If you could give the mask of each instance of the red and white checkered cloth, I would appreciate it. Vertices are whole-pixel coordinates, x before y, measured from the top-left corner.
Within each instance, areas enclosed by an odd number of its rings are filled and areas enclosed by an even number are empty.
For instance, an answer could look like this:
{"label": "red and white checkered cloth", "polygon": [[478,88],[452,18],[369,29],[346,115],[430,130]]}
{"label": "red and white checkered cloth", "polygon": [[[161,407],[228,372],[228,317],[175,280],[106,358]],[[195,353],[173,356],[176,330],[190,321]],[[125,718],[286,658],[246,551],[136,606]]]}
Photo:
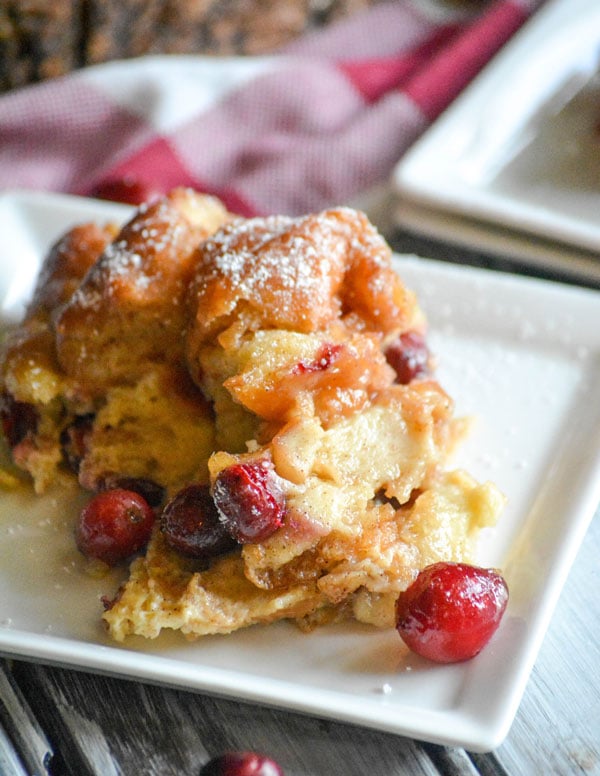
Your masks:
{"label": "red and white checkered cloth", "polygon": [[111,180],[132,179],[155,193],[185,184],[220,196],[230,208],[244,215],[278,212],[292,215],[358,200],[360,195],[387,181],[403,153],[526,20],[543,0],[497,0],[484,4],[476,17],[451,19],[423,10],[429,6],[409,0],[397,0],[372,7],[369,11],[302,38],[277,55],[263,58],[151,57],[99,65],[0,97],[0,189],[22,188],[89,195]]}

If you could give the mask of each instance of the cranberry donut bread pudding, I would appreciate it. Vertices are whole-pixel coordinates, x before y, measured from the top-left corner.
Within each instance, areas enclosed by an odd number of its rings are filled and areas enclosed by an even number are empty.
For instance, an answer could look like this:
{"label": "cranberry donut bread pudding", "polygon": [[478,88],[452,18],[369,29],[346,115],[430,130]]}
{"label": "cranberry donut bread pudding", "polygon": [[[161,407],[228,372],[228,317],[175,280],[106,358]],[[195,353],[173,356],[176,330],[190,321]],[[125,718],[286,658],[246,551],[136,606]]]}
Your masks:
{"label": "cranberry donut bread pudding", "polygon": [[306,629],[347,617],[385,627],[394,625],[394,602],[424,566],[440,560],[471,561],[480,529],[495,522],[504,500],[493,484],[478,484],[467,473],[447,471],[447,458],[463,427],[453,414],[453,403],[433,376],[433,365],[425,344],[425,320],[415,298],[392,268],[389,247],[362,213],[343,207],[295,219],[281,216],[245,219],[232,216],[214,199],[178,189],[164,199],[141,208],[123,229],[86,225],[71,231],[50,252],[23,324],[8,338],[3,359],[3,424],[15,463],[31,473],[36,489],[42,493],[69,469],[90,492],[125,486],[142,493],[155,506],[157,518],[147,547],[132,560],[127,580],[106,607],[103,618],[115,640],[134,634],[153,638],[168,627],[191,637],[230,631],[287,617]]}

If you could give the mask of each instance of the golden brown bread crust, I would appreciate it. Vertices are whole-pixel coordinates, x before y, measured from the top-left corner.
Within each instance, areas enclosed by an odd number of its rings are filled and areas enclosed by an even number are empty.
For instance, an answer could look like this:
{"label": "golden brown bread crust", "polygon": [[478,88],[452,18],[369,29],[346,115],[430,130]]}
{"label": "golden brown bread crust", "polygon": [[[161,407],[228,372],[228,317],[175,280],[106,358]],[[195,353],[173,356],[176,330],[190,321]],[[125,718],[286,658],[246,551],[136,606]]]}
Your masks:
{"label": "golden brown bread crust", "polygon": [[67,302],[88,270],[96,261],[116,232],[116,228],[88,223],[73,228],[52,246],[42,265],[36,286],[22,325],[9,333],[4,342],[0,361],[2,390],[1,413],[5,428],[10,429],[9,441],[15,463],[30,473],[37,491],[42,492],[54,482],[62,461],[61,436],[63,426],[73,414],[88,410],[77,406],[65,411],[64,399],[73,393],[70,383],[58,364],[52,318],[58,308]]}
{"label": "golden brown bread crust", "polygon": [[192,638],[210,634],[226,634],[243,627],[288,618],[301,618],[326,605],[326,598],[317,588],[314,579],[296,580],[285,589],[267,590],[257,588],[246,578],[242,560],[238,554],[222,556],[203,572],[197,570],[197,563],[184,558],[166,543],[160,532],[156,530],[144,557],[136,559],[132,565],[128,581],[103,617],[114,639],[121,640],[132,633],[155,639],[163,629],[175,629]]}
{"label": "golden brown bread crust", "polygon": [[189,323],[185,338],[186,360],[192,376],[215,406],[218,446],[233,452],[242,452],[249,439],[267,440],[296,413],[315,411],[322,423],[328,426],[336,417],[360,410],[376,392],[394,381],[394,374],[383,354],[386,343],[406,330],[423,330],[425,321],[412,292],[405,287],[391,266],[391,250],[363,213],[347,208],[338,208],[298,218],[279,216],[231,221],[197,248],[196,267],[188,297]]}
{"label": "golden brown bread crust", "polygon": [[88,271],[96,262],[109,243],[117,234],[117,227],[113,225],[99,225],[92,222],[76,226],[65,234],[52,248],[45,258],[39,274],[32,298],[26,310],[26,318],[46,318],[61,305],[69,301]]}
{"label": "golden brown bread crust", "polygon": [[182,358],[182,334],[186,313],[183,301],[194,267],[194,248],[215,228],[230,217],[218,200],[200,195],[189,189],[176,189],[166,197],[139,209],[94,265],[70,300],[56,316],[55,325],[58,360],[64,372],[76,381],[81,392],[91,396],[101,396],[109,387],[122,383],[133,383],[143,375],[151,364],[164,362],[179,363]]}
{"label": "golden brown bread crust", "polygon": [[284,329],[307,333],[327,328],[332,322],[342,318],[356,328],[386,333],[393,329],[402,330],[413,321],[417,308],[413,295],[405,288],[390,266],[390,248],[363,214],[347,208],[339,208],[295,219],[280,216],[232,222],[217,232],[199,248],[189,300],[192,321],[187,338],[188,360],[193,364],[203,343],[216,337],[235,321],[237,330]]}
{"label": "golden brown bread crust", "polygon": [[[7,337],[2,358],[3,418],[14,429],[11,444],[14,461],[33,475],[36,490],[43,492],[54,482],[66,463],[77,471],[82,486],[95,490],[101,482],[119,475],[154,480],[162,487],[176,487],[191,476],[206,476],[206,460],[213,444],[212,415],[205,399],[191,380],[182,360],[183,298],[191,270],[191,258],[196,244],[230,216],[219,200],[185,189],[176,189],[161,201],[142,207],[120,232],[115,226],[80,225],[69,231],[47,254],[24,323]],[[19,417],[24,415],[30,420],[26,426]],[[179,449],[179,458],[170,451]]]}
{"label": "golden brown bread crust", "polygon": [[[61,306],[68,302],[87,272],[96,262],[117,231],[113,225],[100,226],[89,222],[72,228],[53,245],[44,259],[31,300],[27,307],[24,320],[20,327],[10,332],[4,344],[2,356],[2,378],[5,386],[16,400],[29,402],[47,404],[51,397],[50,383],[55,385],[55,393],[63,389],[61,370],[56,358],[55,337],[51,318]],[[39,380],[33,379],[32,367],[38,370]]]}

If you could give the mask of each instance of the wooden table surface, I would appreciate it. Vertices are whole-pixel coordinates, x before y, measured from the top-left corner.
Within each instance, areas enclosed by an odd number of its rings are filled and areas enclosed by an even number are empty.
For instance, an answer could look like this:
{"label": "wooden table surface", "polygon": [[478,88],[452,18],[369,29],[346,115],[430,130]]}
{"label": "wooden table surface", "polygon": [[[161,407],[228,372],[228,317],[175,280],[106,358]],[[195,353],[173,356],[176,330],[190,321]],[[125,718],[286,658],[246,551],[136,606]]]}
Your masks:
{"label": "wooden table surface", "polygon": [[[480,754],[415,741],[346,724],[215,697],[57,667],[49,667],[11,658],[0,662],[0,776],[92,776],[194,776],[209,757],[227,749],[251,749],[267,753],[281,764],[287,776],[434,776],[438,774],[497,776],[600,776],[600,618],[599,589],[600,525],[598,512],[586,536],[566,584],[512,728],[504,743],[495,752]],[[438,258],[453,257],[496,269],[516,271],[510,263],[459,251],[395,231],[389,238],[395,249]]]}

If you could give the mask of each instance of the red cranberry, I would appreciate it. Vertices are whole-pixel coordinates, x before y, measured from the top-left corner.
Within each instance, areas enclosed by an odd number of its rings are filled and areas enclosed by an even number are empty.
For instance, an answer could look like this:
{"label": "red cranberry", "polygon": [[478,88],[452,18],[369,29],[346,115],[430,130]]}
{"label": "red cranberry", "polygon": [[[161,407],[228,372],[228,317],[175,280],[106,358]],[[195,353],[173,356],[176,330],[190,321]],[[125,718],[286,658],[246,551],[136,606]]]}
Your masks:
{"label": "red cranberry", "polygon": [[298,362],[292,369],[292,374],[299,374],[312,373],[326,370],[337,360],[343,348],[340,344],[325,343],[321,347],[313,360],[308,362],[302,361]]}
{"label": "red cranberry", "polygon": [[407,384],[416,378],[426,376],[430,370],[429,364],[430,354],[424,337],[416,331],[410,331],[402,334],[388,346],[385,352],[386,359],[395,371],[397,376],[396,381],[401,384]]}
{"label": "red cranberry", "polygon": [[78,549],[87,557],[99,559],[111,565],[130,556],[145,546],[149,539],[155,519],[154,512],[142,496],[132,491],[116,489],[97,493],[82,510],[76,529],[76,541]]}
{"label": "red cranberry", "polygon": [[168,543],[180,552],[196,557],[209,557],[221,554],[233,548],[236,543],[219,519],[219,515],[208,486],[192,484],[179,491],[166,505],[161,516],[161,529]]}
{"label": "red cranberry", "polygon": [[272,759],[253,752],[242,751],[244,752],[227,752],[210,760],[201,768],[199,776],[283,776],[283,772],[279,765]]}
{"label": "red cranberry", "polygon": [[28,403],[16,401],[12,395],[5,393],[0,397],[0,418],[2,425],[4,435],[10,447],[14,448],[28,436],[34,434],[37,430],[38,414],[34,406]]}
{"label": "red cranberry", "polygon": [[282,525],[285,513],[285,499],[275,482],[272,472],[267,462],[248,463],[235,464],[224,469],[218,474],[213,487],[213,498],[220,515],[220,519],[230,534],[240,543],[258,542],[267,538]]}
{"label": "red cranberry", "polygon": [[98,184],[92,191],[91,196],[96,198],[133,205],[139,205],[157,197],[161,194],[150,184],[141,180],[128,177],[109,179]]}
{"label": "red cranberry", "polygon": [[418,654],[437,662],[448,663],[469,659],[481,651],[498,628],[508,602],[508,588],[502,576],[492,569],[485,569],[462,563],[440,562],[425,568],[408,589],[399,596],[396,605],[396,628],[408,647]]}

